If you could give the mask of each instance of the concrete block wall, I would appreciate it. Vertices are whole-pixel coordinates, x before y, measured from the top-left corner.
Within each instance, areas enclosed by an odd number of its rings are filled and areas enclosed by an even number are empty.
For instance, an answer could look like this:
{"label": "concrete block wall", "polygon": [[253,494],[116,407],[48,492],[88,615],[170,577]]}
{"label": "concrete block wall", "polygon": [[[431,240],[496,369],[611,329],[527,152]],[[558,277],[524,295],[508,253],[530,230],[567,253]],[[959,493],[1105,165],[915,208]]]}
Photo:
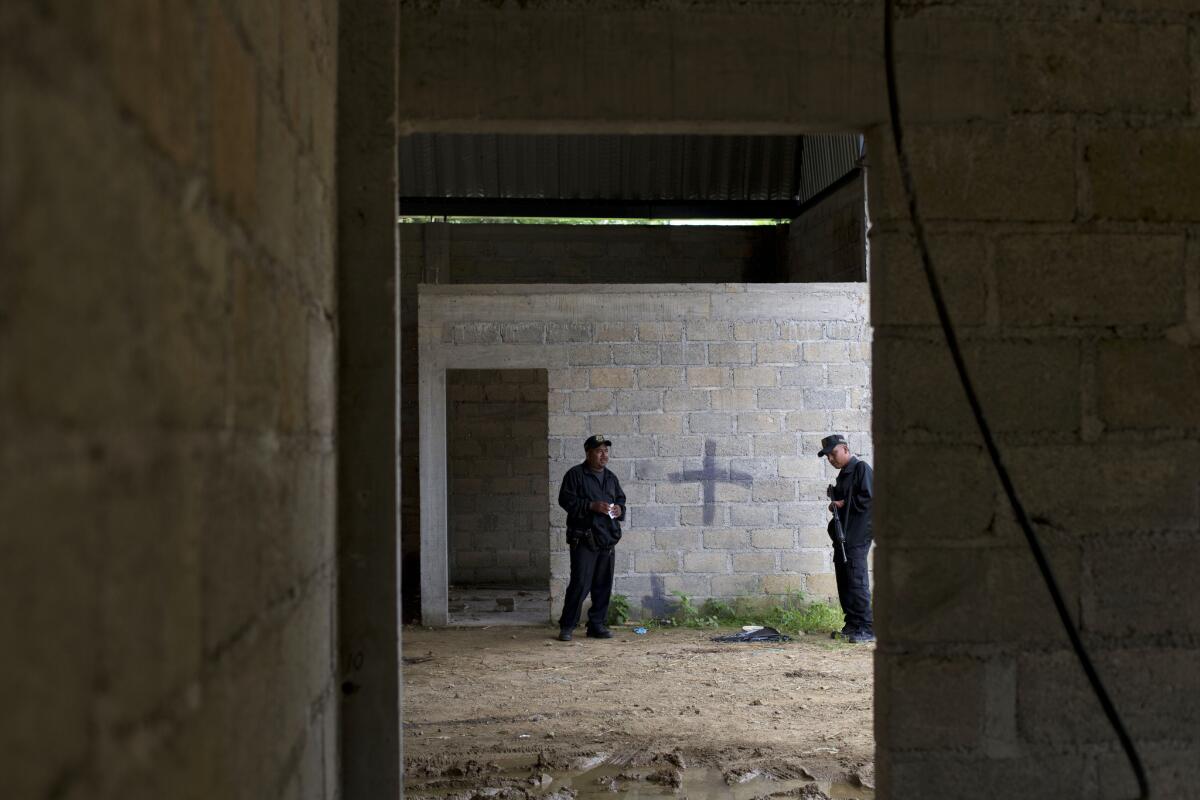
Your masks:
{"label": "concrete block wall", "polygon": [[[915,180],[937,268],[1009,466],[1048,545],[1071,610],[1147,761],[1154,797],[1191,798],[1200,782],[1200,728],[1182,698],[1194,692],[1196,645],[1192,594],[1179,583],[1200,558],[1200,434],[1196,421],[1196,353],[1200,336],[1200,192],[1194,179],[1200,147],[1200,20],[1193,0],[965,0],[941,3],[897,3],[897,76]],[[1005,508],[951,372],[914,251],[891,153],[880,3],[810,2],[712,2],[700,8],[616,3],[565,18],[540,8],[471,4],[410,14],[404,31],[405,67],[433,59],[443,70],[401,72],[401,116],[424,130],[639,130],[647,132],[857,130],[867,131],[876,376],[874,417],[878,480],[876,731],[879,793],[888,797],[1132,797],[1132,777],[1080,679],[1026,548]],[[554,41],[563,49],[513,48],[490,33],[510,24],[529,42]],[[577,70],[559,70],[563,52],[584,54]],[[433,35],[453,27],[455,39]]]}
{"label": "concrete block wall", "polygon": [[[823,491],[835,473],[817,454],[820,438],[831,430],[844,431],[864,456],[871,459],[870,332],[864,284],[619,286],[602,295],[590,287],[422,286],[420,320],[422,385],[433,387],[421,398],[436,397],[438,374],[483,363],[549,368],[548,427],[550,526],[544,546],[551,554],[551,594],[559,604],[569,572],[564,513],[555,505],[562,474],[583,458],[583,439],[601,432],[613,441],[610,465],[627,490],[629,511],[618,559],[615,590],[654,613],[663,612],[678,591],[694,597],[781,596],[800,591],[823,597],[835,595]],[[434,507],[423,504],[423,558],[436,553]],[[435,409],[422,408],[423,470],[428,463],[426,444],[436,444]]]}
{"label": "concrete block wall", "polygon": [[[401,344],[402,352],[401,407],[402,451],[416,454],[419,444],[417,341],[417,288],[420,283],[555,284],[590,283],[605,284],[687,282],[700,280],[730,282],[784,280],[787,228],[774,226],[692,227],[401,223],[399,229],[401,273]],[[407,618],[419,616],[420,467],[418,458],[404,458],[401,464],[401,507],[403,562],[410,579],[404,605]]]}
{"label": "concrete block wall", "polygon": [[862,281],[867,280],[866,235],[865,176],[860,175],[833,190],[810,207],[790,224],[788,238],[788,280],[796,282],[831,282]]}
{"label": "concrete block wall", "polygon": [[[272,191],[314,171],[329,185],[327,43],[297,48],[298,32],[332,30],[331,4],[107,3],[104,15],[74,2],[14,0],[0,12],[4,81],[0,378],[4,527],[0,647],[1,690],[0,744],[14,795],[288,797],[337,776],[326,684],[324,614],[284,562],[325,563],[333,489],[279,478],[289,463],[312,468],[324,440],[274,422],[245,426],[233,420],[326,408],[328,306],[308,304],[332,266],[320,245],[302,245],[334,211],[321,191]],[[900,5],[896,50],[908,137],[936,260],[1020,486],[1049,540],[1072,607],[1148,763],[1155,798],[1191,797],[1198,782],[1197,731],[1190,704],[1197,652],[1187,566],[1197,561],[1200,510],[1193,372],[1200,327],[1200,196],[1195,189],[1200,27],[1192,0],[974,0]],[[470,1],[404,5],[398,68],[392,27],[362,47],[365,73],[346,78],[338,110],[369,102],[380,72],[398,77],[398,109],[379,101],[377,118],[419,130],[734,132],[868,131],[873,217],[880,225],[873,289],[878,361],[910,365],[876,388],[880,561],[876,711],[879,791],[889,797],[1132,797],[1129,773],[1079,681],[975,440],[963,422],[909,244],[888,145],[878,2],[607,3],[573,7]],[[370,705],[372,735],[346,740],[342,771],[396,790],[396,703],[376,702],[383,676],[352,696]],[[250,561],[282,581],[257,581],[213,565],[196,589],[196,540],[212,555],[245,545]],[[354,174],[357,141],[338,152],[336,180],[388,188],[388,163]],[[338,215],[393,225],[389,203],[355,206],[338,200]],[[311,341],[301,389],[293,372],[261,367]],[[380,570],[362,582],[383,607],[394,607],[395,575]],[[1078,492],[1061,493],[1045,465],[1083,464]],[[215,635],[202,649],[161,645],[167,632],[194,644],[197,619]],[[346,319],[385,295],[372,286],[368,297],[338,297]],[[395,634],[383,630],[367,660],[390,652],[395,687]],[[220,265],[247,277],[235,298]],[[227,246],[245,255],[236,271],[222,255]],[[366,6],[342,3],[337,26]]]}
{"label": "concrete block wall", "polygon": [[335,797],[339,770],[334,635],[334,150],[333,146],[337,4],[202,2],[41,3],[16,0],[0,11],[0,69],[4,83],[0,168],[0,707],[0,796],[96,798]]}
{"label": "concrete block wall", "polygon": [[546,439],[548,383],[546,370],[497,369],[493,370],[450,370],[447,374],[449,491],[449,578],[451,585],[493,585],[531,587],[544,591],[549,581],[549,555],[544,536],[548,527]]}

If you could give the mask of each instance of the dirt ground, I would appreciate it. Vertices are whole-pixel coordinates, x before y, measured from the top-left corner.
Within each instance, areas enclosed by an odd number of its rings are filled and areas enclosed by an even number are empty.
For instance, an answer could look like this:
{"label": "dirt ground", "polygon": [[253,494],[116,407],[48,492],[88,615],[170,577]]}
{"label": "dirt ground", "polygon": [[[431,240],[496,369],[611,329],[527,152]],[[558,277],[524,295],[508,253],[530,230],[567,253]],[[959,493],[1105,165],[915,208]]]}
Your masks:
{"label": "dirt ground", "polygon": [[[845,645],[819,636],[801,636],[788,643],[722,644],[711,641],[713,630],[655,628],[640,636],[619,627],[613,640],[585,639],[581,630],[573,643],[557,642],[552,627],[429,629],[411,627],[404,629],[405,755],[407,792],[414,796],[519,797],[577,796],[585,783],[649,798],[648,781],[661,793],[744,798],[772,795],[872,798],[874,762],[872,664],[874,645]],[[696,776],[717,777],[701,787]],[[755,788],[734,792],[742,783]]]}

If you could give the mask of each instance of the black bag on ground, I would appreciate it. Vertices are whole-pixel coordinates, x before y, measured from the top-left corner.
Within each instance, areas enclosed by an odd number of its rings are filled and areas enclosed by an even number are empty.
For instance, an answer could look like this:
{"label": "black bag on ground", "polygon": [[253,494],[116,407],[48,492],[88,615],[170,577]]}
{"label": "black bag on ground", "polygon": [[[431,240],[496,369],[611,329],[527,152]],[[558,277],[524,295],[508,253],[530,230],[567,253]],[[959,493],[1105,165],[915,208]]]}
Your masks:
{"label": "black bag on ground", "polygon": [[748,631],[743,630],[736,633],[712,637],[712,641],[724,643],[757,642],[783,642],[792,641],[790,637],[771,627],[763,627]]}

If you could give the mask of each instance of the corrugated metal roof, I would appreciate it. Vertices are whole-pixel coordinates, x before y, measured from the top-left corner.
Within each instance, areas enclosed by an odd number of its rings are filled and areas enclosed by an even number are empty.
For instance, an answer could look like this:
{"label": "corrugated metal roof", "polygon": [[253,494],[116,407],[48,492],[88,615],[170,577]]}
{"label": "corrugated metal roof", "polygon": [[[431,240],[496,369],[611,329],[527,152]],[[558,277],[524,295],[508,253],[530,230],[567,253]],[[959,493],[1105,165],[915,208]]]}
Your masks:
{"label": "corrugated metal roof", "polygon": [[399,149],[401,196],[439,198],[665,201],[805,201],[858,166],[863,141],[859,135],[775,136],[416,134],[400,138]]}
{"label": "corrugated metal roof", "polygon": [[864,138],[860,135],[838,135],[807,135],[803,137],[800,190],[798,196],[799,202],[805,202],[836,182],[860,164],[864,153]]}

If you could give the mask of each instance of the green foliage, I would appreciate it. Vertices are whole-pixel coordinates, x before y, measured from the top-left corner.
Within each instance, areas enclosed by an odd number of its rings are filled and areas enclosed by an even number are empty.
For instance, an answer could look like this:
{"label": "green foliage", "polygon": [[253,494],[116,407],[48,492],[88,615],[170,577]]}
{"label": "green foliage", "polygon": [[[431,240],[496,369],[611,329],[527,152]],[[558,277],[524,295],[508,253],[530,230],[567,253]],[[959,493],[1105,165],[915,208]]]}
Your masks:
{"label": "green foliage", "polygon": [[629,599],[626,595],[620,594],[615,594],[611,596],[607,617],[607,624],[612,625],[621,625],[628,621],[630,616],[630,610]]}
{"label": "green foliage", "polygon": [[697,608],[688,595],[675,590],[672,594],[677,598],[676,607],[671,617],[675,625],[689,627],[716,627],[719,623],[718,619],[710,612],[707,602],[702,608]]}
{"label": "green foliage", "polygon": [[735,617],[735,609],[728,602],[714,598],[708,598],[701,607],[701,614],[708,617],[713,617],[719,620]]}
{"label": "green foliage", "polygon": [[699,611],[694,605],[688,595],[679,591],[674,591],[670,593],[677,598],[676,603],[676,607],[670,616],[675,625],[691,626],[694,625],[699,615]]}
{"label": "green foliage", "polygon": [[815,601],[810,603],[790,608],[776,607],[779,611],[777,620],[769,624],[779,629],[810,632],[829,632],[842,629],[844,618],[840,609],[822,601]]}
{"label": "green foliage", "polygon": [[698,608],[689,596],[681,592],[672,592],[677,601],[670,618],[675,625],[696,628],[737,627],[745,625],[760,625],[769,626],[786,633],[825,633],[840,629],[845,621],[840,609],[825,602],[806,599],[802,593],[793,594],[780,604],[768,600],[743,597],[736,598],[732,603],[717,599],[708,599]]}

